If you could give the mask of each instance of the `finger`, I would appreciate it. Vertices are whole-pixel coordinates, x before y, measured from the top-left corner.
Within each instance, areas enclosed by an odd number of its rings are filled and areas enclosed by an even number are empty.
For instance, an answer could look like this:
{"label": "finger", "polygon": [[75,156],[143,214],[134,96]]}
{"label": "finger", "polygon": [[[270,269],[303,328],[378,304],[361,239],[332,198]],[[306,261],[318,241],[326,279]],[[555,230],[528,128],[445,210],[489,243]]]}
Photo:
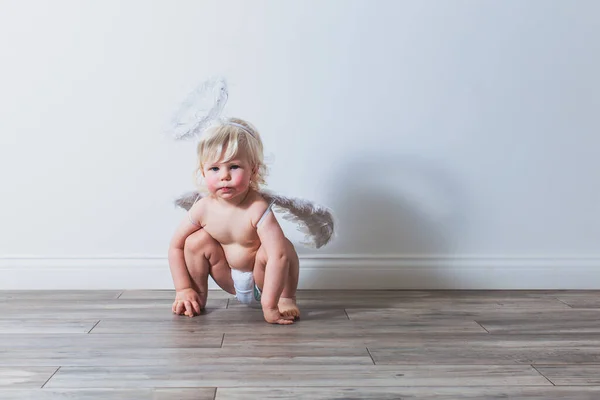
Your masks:
{"label": "finger", "polygon": [[199,303],[197,301],[193,301],[192,304],[196,313],[199,314],[200,314],[201,311]]}
{"label": "finger", "polygon": [[190,316],[191,318],[194,314],[193,313],[193,310],[191,302],[188,300],[186,300],[185,303],[186,315]]}
{"label": "finger", "polygon": [[293,320],[283,319],[282,318],[277,321],[278,324],[286,325],[293,324],[294,322]]}
{"label": "finger", "polygon": [[182,302],[180,300],[177,304],[176,309],[176,314],[180,315],[182,314],[184,310],[184,306]]}
{"label": "finger", "polygon": [[177,308],[178,308],[179,300],[175,300],[173,303],[172,308],[173,313],[178,313]]}

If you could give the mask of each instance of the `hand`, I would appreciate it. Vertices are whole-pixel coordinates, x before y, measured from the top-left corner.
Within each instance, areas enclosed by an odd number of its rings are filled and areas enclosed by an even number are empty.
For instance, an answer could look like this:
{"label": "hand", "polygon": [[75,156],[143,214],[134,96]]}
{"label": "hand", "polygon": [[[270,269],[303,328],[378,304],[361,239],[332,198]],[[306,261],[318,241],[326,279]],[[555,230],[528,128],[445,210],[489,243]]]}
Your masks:
{"label": "hand", "polygon": [[176,297],[172,307],[173,312],[178,315],[185,315],[191,317],[199,315],[201,311],[204,306],[198,293],[194,289],[190,288],[186,288],[176,292]]}
{"label": "hand", "polygon": [[288,325],[294,323],[294,317],[292,316],[287,317],[282,315],[277,307],[273,308],[263,308],[263,313],[265,321],[272,324],[277,324]]}

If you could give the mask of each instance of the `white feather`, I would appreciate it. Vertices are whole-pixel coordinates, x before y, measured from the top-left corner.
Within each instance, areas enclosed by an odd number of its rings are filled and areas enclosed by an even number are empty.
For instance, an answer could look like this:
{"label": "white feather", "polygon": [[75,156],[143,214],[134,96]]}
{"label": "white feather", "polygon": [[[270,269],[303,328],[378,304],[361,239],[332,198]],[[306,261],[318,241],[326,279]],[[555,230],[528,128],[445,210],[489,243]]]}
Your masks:
{"label": "white feather", "polygon": [[228,91],[227,84],[224,78],[218,77],[206,80],[199,85],[191,92],[188,95],[174,114],[167,129],[167,134],[177,140],[199,138],[204,130],[212,123],[218,119],[228,99]]}

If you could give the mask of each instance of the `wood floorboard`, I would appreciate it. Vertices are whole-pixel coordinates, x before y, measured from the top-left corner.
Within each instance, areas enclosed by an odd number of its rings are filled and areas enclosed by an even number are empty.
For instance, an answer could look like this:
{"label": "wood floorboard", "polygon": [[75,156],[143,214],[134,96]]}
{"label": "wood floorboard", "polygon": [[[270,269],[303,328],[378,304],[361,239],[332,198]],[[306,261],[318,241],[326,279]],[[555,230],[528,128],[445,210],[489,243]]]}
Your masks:
{"label": "wood floorboard", "polygon": [[27,300],[33,300],[39,304],[43,304],[43,302],[55,300],[66,301],[73,301],[82,300],[86,301],[97,300],[113,300],[118,298],[124,291],[116,290],[96,290],[92,291],[86,290],[5,290],[0,292],[0,304],[4,301]]}
{"label": "wood floorboard", "polygon": [[166,388],[144,389],[45,389],[31,389],[27,390],[7,389],[0,389],[0,399],[5,400],[213,400],[215,396],[216,388]]}
{"label": "wood floorboard", "polygon": [[399,342],[392,347],[377,345],[367,346],[375,364],[388,365],[412,363],[416,364],[445,363],[478,364],[533,364],[537,363],[550,364],[589,364],[600,363],[600,341],[596,340],[594,346],[586,346],[564,342],[548,341],[533,334],[529,340],[515,341],[503,341],[496,338],[480,341],[453,341],[440,338],[436,343],[410,342]]}
{"label": "wood floorboard", "polygon": [[560,301],[573,308],[580,309],[600,309],[600,291],[594,295],[587,292],[571,292],[567,293],[560,293],[555,296]]}
{"label": "wood floorboard", "polygon": [[[453,310],[459,308],[467,310],[476,310],[480,307],[509,310],[515,308],[569,309],[568,305],[558,300],[554,294],[545,294],[526,292],[492,292],[488,293],[476,291],[467,291],[465,295],[457,292],[439,291],[424,292],[420,291],[333,291],[329,293],[325,291],[304,291],[298,301],[300,308],[344,308],[348,309],[375,308],[396,308],[422,310]],[[234,300],[230,302],[229,308],[245,308],[243,304]]]}
{"label": "wood floorboard", "polygon": [[156,348],[221,348],[224,334],[216,332],[203,333],[202,335],[191,335],[185,332],[180,332],[168,335],[148,333],[140,331],[131,334],[103,334],[99,335],[85,334],[75,334],[33,333],[29,332],[21,334],[0,334],[0,353],[7,357],[14,351],[48,349],[58,350],[97,349],[118,349],[141,348],[151,349]]}
{"label": "wood floorboard", "polygon": [[174,365],[183,366],[206,365],[303,365],[374,365],[366,347],[348,348],[320,348],[311,346],[287,348],[281,347],[264,346],[262,347],[225,348],[130,348],[117,347],[101,349],[89,347],[58,349],[52,348],[40,349],[13,350],[0,352],[0,366],[52,366],[56,365],[67,366],[162,366],[166,367]]}
{"label": "wood floorboard", "polygon": [[[276,332],[264,333],[225,333],[223,347],[263,346],[267,343],[272,346],[285,346],[289,347],[302,346],[328,347],[335,348],[370,346],[390,347],[399,346],[406,342],[416,342],[424,345],[428,343],[435,344],[444,339],[455,341],[460,341],[491,336],[483,330],[475,332],[453,332],[417,331],[397,332],[371,331],[365,330],[361,332],[357,332],[350,329],[333,331],[326,335],[312,332],[308,330],[289,332],[283,335]],[[593,340],[598,339],[595,335]]]}
{"label": "wood floorboard", "polygon": [[600,291],[300,291],[297,296],[303,317],[292,326],[267,325],[260,310],[250,309],[223,291],[210,291],[207,311],[195,318],[174,315],[170,310],[175,291],[0,291],[0,399],[213,399],[279,398],[284,399],[481,399],[600,399]]}
{"label": "wood floorboard", "polygon": [[[136,319],[169,320],[173,318],[172,307],[173,300],[82,300],[78,301],[62,300],[53,300],[40,302],[29,299],[24,300],[18,300],[8,303],[0,303],[0,320],[9,318],[36,319],[62,319],[67,316],[72,319],[129,319]],[[220,308],[225,309],[227,304],[227,299],[212,299],[206,304],[207,312]]]}
{"label": "wood floorboard", "polygon": [[295,366],[283,365],[273,366],[265,365],[260,368],[250,368],[246,365],[196,365],[192,367],[62,367],[45,386],[49,388],[84,388],[109,387],[120,388],[133,386],[146,388],[155,386],[166,387],[256,387],[283,386],[349,386],[358,382],[363,386],[474,386],[515,385],[519,386],[536,385],[552,385],[531,366],[511,365],[396,365],[392,366],[370,365],[340,365],[333,367],[326,365]]}
{"label": "wood floorboard", "polygon": [[209,332],[217,330],[224,332],[243,332],[264,334],[281,333],[289,334],[304,333],[318,334],[327,336],[335,334],[341,331],[351,332],[355,334],[376,333],[435,332],[441,333],[460,332],[469,332],[473,333],[486,331],[478,323],[471,319],[457,319],[452,317],[438,318],[411,316],[402,319],[383,321],[374,324],[373,321],[359,321],[349,320],[344,309],[312,310],[303,309],[301,319],[294,324],[287,326],[272,325],[266,324],[261,311],[257,310],[223,309],[218,309],[208,314],[193,318],[181,316],[174,316],[168,319],[134,319],[123,325],[122,320],[110,319],[104,319],[93,329],[92,334],[107,333],[130,333],[144,331],[150,329],[157,333],[167,334],[184,331],[191,332]]}
{"label": "wood floorboard", "polygon": [[87,333],[100,321],[97,319],[73,319],[71,316],[67,315],[60,319],[35,318],[31,319],[17,318],[0,318],[0,334],[25,334],[33,332],[38,333]]}
{"label": "wood floorboard", "polygon": [[48,366],[44,367],[34,366],[28,366],[24,367],[0,367],[0,388],[41,388],[55,373],[59,367],[57,366]]}
{"label": "wood floorboard", "polygon": [[600,333],[600,309],[596,310],[590,309],[571,309],[558,311],[559,310],[548,311],[542,310],[534,312],[528,311],[520,313],[492,314],[485,316],[475,317],[477,322],[490,333],[533,334],[558,334],[581,333]]}
{"label": "wood floorboard", "polygon": [[600,365],[553,365],[549,366],[545,365],[535,365],[535,368],[546,377],[554,384],[558,386],[567,386],[571,385],[576,386],[582,385],[586,386],[595,386],[600,385]]}
{"label": "wood floorboard", "polygon": [[203,334],[207,332],[247,332],[252,335],[256,333],[266,335],[275,333],[289,335],[308,333],[327,337],[335,335],[341,331],[351,331],[356,335],[379,334],[398,334],[412,332],[423,332],[450,333],[454,332],[477,333],[486,333],[484,329],[474,321],[456,321],[448,319],[444,321],[429,320],[413,318],[402,321],[402,324],[390,324],[365,322],[325,320],[321,321],[322,325],[312,324],[305,319],[290,326],[272,326],[264,325],[262,321],[248,322],[238,322],[214,321],[203,323],[187,323],[179,320],[173,321],[130,321],[128,325],[124,325],[115,320],[103,320],[92,330],[91,334],[118,333],[133,333],[152,328],[156,333],[169,334],[184,332]]}
{"label": "wood floorboard", "polygon": [[496,314],[527,313],[533,314],[540,313],[548,313],[555,312],[570,313],[574,310],[564,303],[557,300],[537,299],[522,302],[518,300],[498,301],[479,301],[475,300],[463,301],[427,301],[423,303],[406,303],[392,307],[380,307],[373,308],[364,306],[357,308],[347,306],[345,308],[350,319],[372,319],[378,320],[403,317],[410,315],[423,316],[466,316],[477,317]]}
{"label": "wood floorboard", "polygon": [[340,332],[329,337],[308,333],[281,336],[276,334],[262,335],[225,334],[222,348],[243,348],[247,347],[260,348],[267,342],[271,345],[293,347],[356,348],[365,345],[376,364],[452,364],[456,363],[467,364],[529,364],[533,363],[554,364],[589,364],[600,363],[600,338],[595,334],[546,335],[472,334],[383,334],[367,333],[359,336],[348,332]]}
{"label": "wood floorboard", "polygon": [[501,400],[511,399],[534,400],[598,400],[600,396],[600,388],[583,387],[571,388],[564,388],[548,386],[528,387],[501,387],[360,387],[313,388],[309,387],[289,388],[218,388],[215,400],[243,400],[254,399],[277,400],[357,400],[361,399],[378,400],[403,400],[407,399],[424,400]]}
{"label": "wood floorboard", "polygon": [[446,299],[444,300],[467,299],[507,299],[555,298],[559,295],[567,295],[580,293],[585,296],[589,296],[600,295],[600,291],[574,291],[552,290],[537,290],[533,291],[525,290],[304,290],[300,291],[302,299],[313,299],[326,301],[349,300],[355,298],[362,298],[364,302],[369,303],[384,298],[394,301],[397,299],[416,298],[424,300],[427,299]]}

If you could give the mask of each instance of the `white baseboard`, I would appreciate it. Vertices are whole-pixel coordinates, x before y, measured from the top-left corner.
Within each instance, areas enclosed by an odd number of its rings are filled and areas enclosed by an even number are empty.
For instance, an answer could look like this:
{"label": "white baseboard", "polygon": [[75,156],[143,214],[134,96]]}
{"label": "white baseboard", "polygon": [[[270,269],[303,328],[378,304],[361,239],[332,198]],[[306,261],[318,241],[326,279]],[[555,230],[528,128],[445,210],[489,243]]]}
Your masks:
{"label": "white baseboard", "polygon": [[[547,289],[551,290],[570,289],[600,289],[600,257],[567,257],[563,258],[525,257],[491,257],[395,256],[325,255],[321,256],[301,256],[301,264],[299,289],[514,289]],[[38,290],[143,289],[173,289],[166,257],[81,257],[63,258],[6,256],[0,258],[0,290]],[[218,289],[216,285],[211,279],[210,289]]]}

